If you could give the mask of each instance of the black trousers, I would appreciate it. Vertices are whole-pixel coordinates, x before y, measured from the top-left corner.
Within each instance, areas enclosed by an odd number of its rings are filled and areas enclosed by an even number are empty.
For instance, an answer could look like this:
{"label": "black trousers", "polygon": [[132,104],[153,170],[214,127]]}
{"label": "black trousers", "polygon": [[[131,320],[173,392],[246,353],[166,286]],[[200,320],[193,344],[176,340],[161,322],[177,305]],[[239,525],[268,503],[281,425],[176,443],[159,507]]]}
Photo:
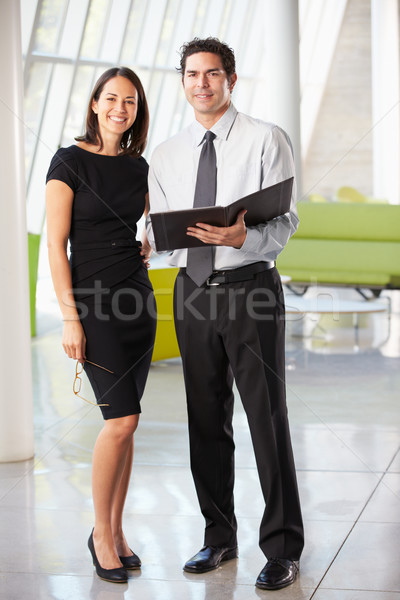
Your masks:
{"label": "black trousers", "polygon": [[174,293],[174,311],[176,331],[182,357],[187,399],[191,468],[202,513],[205,519],[205,545],[234,547],[237,543],[237,525],[234,510],[234,444],[232,423],[234,399],[232,389],[234,377],[247,416],[265,505],[260,527],[260,546],[266,557],[276,557],[298,560],[304,544],[302,519],[288,422],[285,389],[285,328],[283,295],[279,272],[274,268],[257,274],[251,280],[212,287],[203,286],[199,288],[183,271],[177,275]]}

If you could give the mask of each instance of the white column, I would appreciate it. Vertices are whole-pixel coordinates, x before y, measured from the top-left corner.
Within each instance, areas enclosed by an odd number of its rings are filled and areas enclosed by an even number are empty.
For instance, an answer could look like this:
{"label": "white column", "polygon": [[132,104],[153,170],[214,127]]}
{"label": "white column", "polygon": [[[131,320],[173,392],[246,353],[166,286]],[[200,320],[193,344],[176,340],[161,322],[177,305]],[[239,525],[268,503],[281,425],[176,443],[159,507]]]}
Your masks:
{"label": "white column", "polygon": [[399,101],[400,79],[399,38],[399,7],[398,0],[371,0],[372,54],[372,108],[374,196],[378,198],[383,198],[394,204],[400,204],[400,181],[399,176],[400,154],[400,112]]}
{"label": "white column", "polygon": [[298,0],[262,0],[264,12],[265,40],[264,45],[266,72],[266,81],[265,85],[268,114],[268,119],[282,127],[290,136],[294,148],[297,178],[298,198],[301,198],[302,190],[301,147],[300,124],[300,91],[299,68],[299,25]]}
{"label": "white column", "polygon": [[0,40],[0,70],[2,77],[0,96],[0,112],[1,134],[0,157],[0,280],[1,284],[0,305],[0,462],[25,460],[33,457],[33,421],[30,335],[28,268],[23,135],[23,98],[20,5],[19,0],[0,0],[0,20],[2,24]]}

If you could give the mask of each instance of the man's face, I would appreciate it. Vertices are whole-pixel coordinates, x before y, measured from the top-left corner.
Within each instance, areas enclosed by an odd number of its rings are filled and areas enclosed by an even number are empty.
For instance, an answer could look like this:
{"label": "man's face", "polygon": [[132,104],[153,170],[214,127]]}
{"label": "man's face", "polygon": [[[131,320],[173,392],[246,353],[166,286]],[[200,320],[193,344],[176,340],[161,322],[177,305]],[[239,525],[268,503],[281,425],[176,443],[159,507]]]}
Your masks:
{"label": "man's face", "polygon": [[221,59],[217,54],[206,52],[199,52],[188,57],[186,61],[186,66],[183,78],[183,85],[186,97],[188,101],[194,108],[196,119],[201,122],[205,120],[210,127],[224,114],[230,103],[230,95],[237,78],[236,74],[233,74],[229,81],[225,71],[223,68]]}

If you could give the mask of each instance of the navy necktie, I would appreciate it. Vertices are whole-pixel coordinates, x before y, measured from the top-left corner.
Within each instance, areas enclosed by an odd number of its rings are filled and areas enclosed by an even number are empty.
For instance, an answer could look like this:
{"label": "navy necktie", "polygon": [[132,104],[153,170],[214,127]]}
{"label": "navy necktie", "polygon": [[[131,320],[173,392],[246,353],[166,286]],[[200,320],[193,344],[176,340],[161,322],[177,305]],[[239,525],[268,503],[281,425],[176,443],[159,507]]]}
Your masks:
{"label": "navy necktie", "polygon": [[[216,155],[213,141],[216,136],[211,131],[207,131],[205,135],[199,161],[193,207],[215,206],[217,177],[216,160]],[[213,246],[202,246],[188,249],[186,272],[197,285],[201,286],[211,274],[213,270]]]}

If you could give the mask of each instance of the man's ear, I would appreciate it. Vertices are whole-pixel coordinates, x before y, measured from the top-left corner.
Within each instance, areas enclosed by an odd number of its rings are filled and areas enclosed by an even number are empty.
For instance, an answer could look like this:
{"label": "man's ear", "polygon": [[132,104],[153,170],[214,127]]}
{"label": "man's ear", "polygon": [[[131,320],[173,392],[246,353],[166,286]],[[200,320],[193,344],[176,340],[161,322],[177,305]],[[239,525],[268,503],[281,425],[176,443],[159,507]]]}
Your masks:
{"label": "man's ear", "polygon": [[237,74],[235,73],[233,73],[230,78],[229,85],[229,89],[232,94],[232,92],[233,90],[237,80]]}

